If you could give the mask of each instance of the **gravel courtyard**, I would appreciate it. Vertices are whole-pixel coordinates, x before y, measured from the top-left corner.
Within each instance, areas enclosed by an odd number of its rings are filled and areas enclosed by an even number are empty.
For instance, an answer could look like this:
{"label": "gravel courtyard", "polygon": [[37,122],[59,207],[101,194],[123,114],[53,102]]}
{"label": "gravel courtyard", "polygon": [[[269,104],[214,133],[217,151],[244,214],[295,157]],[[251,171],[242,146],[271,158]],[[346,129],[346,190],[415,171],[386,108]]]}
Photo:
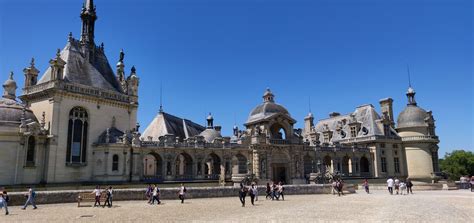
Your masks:
{"label": "gravel courtyard", "polygon": [[270,201],[261,196],[254,207],[247,196],[247,207],[241,207],[238,197],[224,198],[191,199],[182,204],[177,200],[164,200],[162,205],[154,206],[149,205],[144,201],[116,201],[113,208],[100,208],[84,207],[78,208],[75,203],[43,205],[39,204],[37,211],[30,208],[22,211],[19,206],[10,207],[10,215],[6,216],[1,211],[0,222],[144,222],[158,221],[163,222],[187,221],[200,222],[307,222],[327,221],[360,222],[366,221],[429,222],[471,222],[474,217],[474,193],[464,190],[459,191],[418,191],[413,195],[389,195],[384,191],[376,191],[368,195],[359,191],[359,193],[339,197],[331,195],[287,195],[285,201]]}

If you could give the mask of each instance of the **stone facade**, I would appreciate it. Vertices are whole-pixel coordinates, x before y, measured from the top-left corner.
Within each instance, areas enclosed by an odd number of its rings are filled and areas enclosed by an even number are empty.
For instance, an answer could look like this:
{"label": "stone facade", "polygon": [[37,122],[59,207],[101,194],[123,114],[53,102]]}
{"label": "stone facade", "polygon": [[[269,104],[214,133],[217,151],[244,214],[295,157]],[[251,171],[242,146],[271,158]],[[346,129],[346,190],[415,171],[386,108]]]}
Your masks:
{"label": "stone facade", "polygon": [[198,181],[239,182],[247,177],[260,182],[272,180],[295,184],[308,183],[309,174],[321,172],[339,173],[346,178],[382,178],[390,176],[409,177],[427,180],[437,171],[437,149],[438,139],[434,132],[435,125],[432,113],[419,108],[414,100],[414,90],[410,87],[407,93],[409,104],[395,122],[392,107],[393,100],[389,98],[380,100],[382,115],[378,114],[373,105],[363,105],[347,115],[331,113],[329,119],[323,119],[315,124],[311,112],[304,120],[304,129],[293,128],[296,122],[285,107],[275,102],[275,95],[268,89],[264,92],[263,101],[251,111],[243,131],[234,126],[232,137],[221,136],[221,126],[214,126],[214,119],[210,113],[205,127],[188,120],[171,115],[160,109],[157,116],[141,134],[137,119],[139,78],[134,66],[126,75],[124,53],[120,52],[120,58],[113,71],[106,57],[103,45],[96,46],[94,40],[95,7],[91,0],[86,0],[81,15],[83,27],[79,41],[69,34],[66,46],[49,61],[50,66],[38,80],[39,71],[35,68],[34,61],[24,70],[25,84],[20,98],[23,103],[17,102],[15,92],[17,87],[12,75],[4,84],[4,94],[0,103],[0,182],[4,185],[45,183],[92,182],[129,182]]}

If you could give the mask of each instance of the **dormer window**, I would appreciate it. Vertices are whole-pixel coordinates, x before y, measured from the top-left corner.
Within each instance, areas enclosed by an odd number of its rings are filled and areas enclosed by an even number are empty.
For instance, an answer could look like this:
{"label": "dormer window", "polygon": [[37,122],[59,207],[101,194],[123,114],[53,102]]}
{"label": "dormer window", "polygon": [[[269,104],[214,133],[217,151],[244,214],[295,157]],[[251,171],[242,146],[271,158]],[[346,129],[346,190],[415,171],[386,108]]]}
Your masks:
{"label": "dormer window", "polygon": [[353,138],[357,136],[357,126],[352,126],[350,127],[351,131],[351,137]]}

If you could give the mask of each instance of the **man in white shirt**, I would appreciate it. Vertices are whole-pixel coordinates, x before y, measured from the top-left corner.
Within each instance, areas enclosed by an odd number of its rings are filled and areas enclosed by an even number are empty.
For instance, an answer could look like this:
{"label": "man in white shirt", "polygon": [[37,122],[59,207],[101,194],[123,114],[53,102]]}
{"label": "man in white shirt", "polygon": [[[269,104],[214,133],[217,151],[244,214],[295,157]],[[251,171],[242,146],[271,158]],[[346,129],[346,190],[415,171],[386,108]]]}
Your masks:
{"label": "man in white shirt", "polygon": [[97,187],[93,190],[92,194],[95,194],[95,200],[94,207],[98,206],[97,205],[97,203],[100,208],[101,204],[100,203],[101,191],[99,186],[95,186]]}
{"label": "man in white shirt", "polygon": [[180,198],[182,204],[183,202],[184,204],[185,194],[187,191],[186,186],[185,188],[184,184],[181,184],[181,185],[178,192],[179,200]]}
{"label": "man in white shirt", "polygon": [[388,190],[391,195],[393,194],[393,192],[394,180],[390,177],[387,181]]}

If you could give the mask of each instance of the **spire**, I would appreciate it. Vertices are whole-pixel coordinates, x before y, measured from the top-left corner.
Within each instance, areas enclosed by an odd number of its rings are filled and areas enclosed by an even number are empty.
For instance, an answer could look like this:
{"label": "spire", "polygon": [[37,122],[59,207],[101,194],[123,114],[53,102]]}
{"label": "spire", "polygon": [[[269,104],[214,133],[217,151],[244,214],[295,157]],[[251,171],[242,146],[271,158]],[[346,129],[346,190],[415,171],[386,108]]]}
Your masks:
{"label": "spire", "polygon": [[407,64],[408,81],[409,86],[406,94],[408,101],[408,105],[411,105],[416,106],[417,104],[415,100],[415,96],[416,92],[415,91],[412,87],[411,83],[411,79],[409,67]]}
{"label": "spire", "polygon": [[159,113],[163,113],[162,98],[162,82],[160,82],[160,102]]}
{"label": "spire", "polygon": [[38,78],[39,71],[35,66],[35,62],[34,58],[32,58],[30,64],[30,66],[23,69],[23,70],[25,77],[24,87],[28,87],[31,86],[36,85],[37,81],[37,76]]}
{"label": "spire", "polygon": [[271,88],[267,88],[263,96],[264,101],[265,103],[268,102],[274,102],[274,96],[270,89]]}
{"label": "spire", "polygon": [[13,78],[13,72],[10,72],[10,74],[9,79],[4,82],[3,86],[4,90],[3,97],[8,99],[15,100],[16,98],[16,93],[17,85]]}
{"label": "spire", "polygon": [[97,18],[95,5],[93,4],[93,0],[85,0],[80,16],[82,21],[81,41],[84,45],[89,46],[90,50],[94,45],[94,30],[95,22]]}

